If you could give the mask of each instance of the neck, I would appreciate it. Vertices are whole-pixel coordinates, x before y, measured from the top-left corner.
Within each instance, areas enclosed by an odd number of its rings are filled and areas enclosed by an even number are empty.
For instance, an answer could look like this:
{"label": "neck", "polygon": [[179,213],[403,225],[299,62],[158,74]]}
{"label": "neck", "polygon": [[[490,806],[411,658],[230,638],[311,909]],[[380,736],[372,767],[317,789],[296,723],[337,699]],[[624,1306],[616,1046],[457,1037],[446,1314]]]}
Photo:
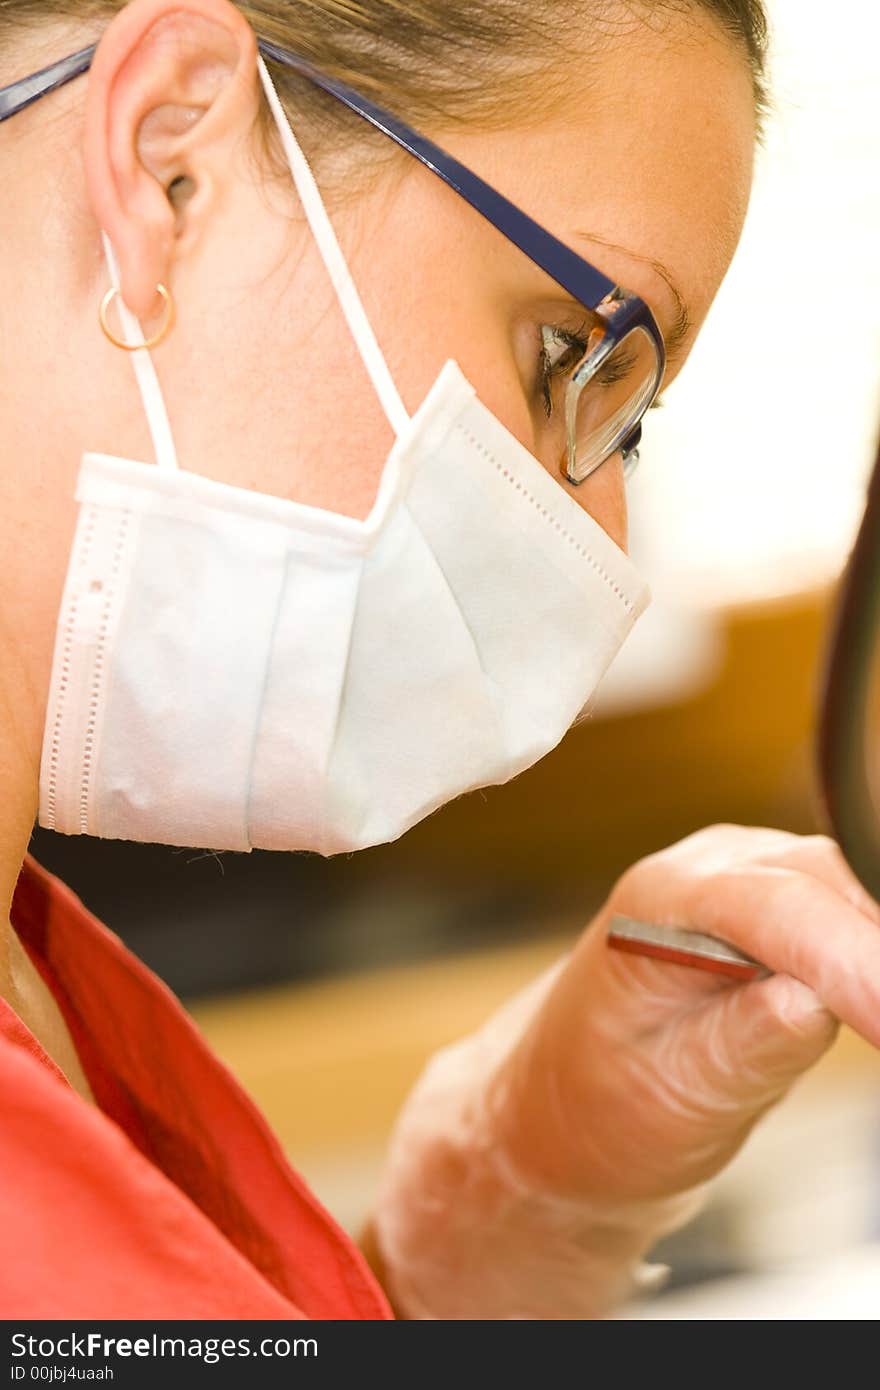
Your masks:
{"label": "neck", "polygon": [[20,626],[16,628],[9,623],[6,594],[0,603],[0,763],[0,944],[0,990],[8,1000],[15,962],[9,918],[13,893],[28,846],[38,809],[39,767],[41,737],[40,712],[44,706],[37,685],[28,610],[14,603],[9,606],[18,613]]}
{"label": "neck", "polygon": [[[14,741],[5,737],[14,730],[6,722],[0,737],[0,784],[3,788],[3,797],[0,806],[0,993],[12,1003],[14,994],[13,975],[14,950],[10,914],[13,893],[28,846],[37,812],[37,778],[27,756],[22,752],[15,756]],[[0,709],[9,718],[1,702]]]}
{"label": "neck", "polygon": [[4,789],[0,805],[0,995],[59,1067],[77,1093],[90,1102],[94,1098],[67,1027],[49,989],[30,960],[11,925],[10,914],[13,893],[28,846],[38,808],[39,760],[39,740],[28,741],[25,720],[15,721],[7,690],[0,689],[0,785]]}

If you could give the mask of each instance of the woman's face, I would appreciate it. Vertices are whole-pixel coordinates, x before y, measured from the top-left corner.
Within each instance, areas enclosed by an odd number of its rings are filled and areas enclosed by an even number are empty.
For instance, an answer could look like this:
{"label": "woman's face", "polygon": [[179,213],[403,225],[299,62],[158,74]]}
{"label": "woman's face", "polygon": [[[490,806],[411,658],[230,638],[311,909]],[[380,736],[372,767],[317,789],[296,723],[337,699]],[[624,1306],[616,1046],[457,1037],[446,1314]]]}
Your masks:
{"label": "woman's face", "polygon": [[[150,332],[157,280],[170,284],[177,305],[177,324],[154,354],[182,467],[229,482],[359,517],[369,510],[392,439],[288,180],[267,178],[253,126],[260,96],[252,32],[227,0],[133,0],[107,29],[91,75],[26,110],[0,132],[0,177],[18,196],[4,207],[0,294],[16,340],[5,339],[0,427],[5,462],[0,481],[0,541],[4,549],[0,613],[27,615],[26,678],[33,689],[31,742],[37,755],[55,619],[75,517],[73,491],[80,455],[86,448],[151,461],[153,456],[130,361],[99,332],[97,310],[107,284],[98,228],[106,227],[119,257],[124,295]],[[651,26],[633,19],[589,63],[570,61],[549,114],[503,131],[427,132],[602,271],[648,301],[672,348],[667,382],[679,371],[736,247],[749,195],[755,131],[751,80],[745,55],[698,9]],[[557,478],[564,444],[560,389],[542,381],[541,326],[578,331],[585,314],[561,289],[418,161],[401,156],[364,192],[333,200],[332,218],[377,336],[409,412],[415,412],[448,356],[456,359],[484,402]],[[619,457],[570,493],[623,546],[627,529]],[[43,33],[34,68],[96,36]],[[0,72],[0,82],[27,71],[24,50]]]}

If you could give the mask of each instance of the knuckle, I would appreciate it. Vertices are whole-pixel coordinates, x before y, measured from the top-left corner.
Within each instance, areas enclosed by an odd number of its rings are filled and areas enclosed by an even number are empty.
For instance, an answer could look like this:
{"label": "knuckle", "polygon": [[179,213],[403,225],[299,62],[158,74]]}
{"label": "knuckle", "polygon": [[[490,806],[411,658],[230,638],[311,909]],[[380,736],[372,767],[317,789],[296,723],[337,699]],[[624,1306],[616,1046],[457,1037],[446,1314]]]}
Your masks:
{"label": "knuckle", "polygon": [[613,898],[628,898],[639,893],[640,887],[656,881],[658,877],[663,877],[667,861],[668,851],[662,850],[641,858],[633,863],[618,877],[612,894]]}
{"label": "knuckle", "polygon": [[692,833],[683,843],[699,848],[739,842],[750,833],[748,828],[734,823],[720,822],[702,828]]}
{"label": "knuckle", "polygon": [[844,859],[838,843],[827,834],[817,832],[803,837],[804,843],[838,860]]}
{"label": "knuckle", "polygon": [[809,862],[815,864],[827,864],[837,867],[846,862],[836,842],[821,832],[808,835],[793,837],[790,845],[786,846],[781,857],[791,862]]}

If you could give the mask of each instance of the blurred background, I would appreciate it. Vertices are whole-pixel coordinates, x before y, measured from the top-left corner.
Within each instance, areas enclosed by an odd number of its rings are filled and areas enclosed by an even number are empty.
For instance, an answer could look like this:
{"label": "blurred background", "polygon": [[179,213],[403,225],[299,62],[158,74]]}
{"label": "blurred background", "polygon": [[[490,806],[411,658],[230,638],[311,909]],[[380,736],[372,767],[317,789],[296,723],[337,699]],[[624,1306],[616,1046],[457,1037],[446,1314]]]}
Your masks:
{"label": "blurred background", "polygon": [[[218,855],[34,833],[32,851],[185,998],[216,1048],[269,1116],[295,1164],[342,1223],[356,1230],[370,1205],[392,1117],[430,1052],[473,1026],[568,945],[630,862],[714,820],[767,824],[806,832],[821,827],[812,745],[824,632],[835,582],[858,523],[880,401],[880,124],[876,108],[876,54],[880,49],[880,12],[863,0],[768,0],[774,31],[772,113],[743,244],[686,370],[650,421],[634,493],[632,548],[656,599],[608,679],[597,712],[543,762],[508,785],[455,801],[393,845],[327,861],[307,855]],[[880,1056],[846,1032],[830,1055],[762,1126],[719,1183],[706,1213],[659,1252],[674,1272],[650,1316],[688,1316],[687,1289],[719,1291],[706,1316],[723,1316],[725,1291],[743,1287],[735,1278],[806,1261],[811,1268],[880,1236]],[[774,333],[755,342],[768,320]]]}

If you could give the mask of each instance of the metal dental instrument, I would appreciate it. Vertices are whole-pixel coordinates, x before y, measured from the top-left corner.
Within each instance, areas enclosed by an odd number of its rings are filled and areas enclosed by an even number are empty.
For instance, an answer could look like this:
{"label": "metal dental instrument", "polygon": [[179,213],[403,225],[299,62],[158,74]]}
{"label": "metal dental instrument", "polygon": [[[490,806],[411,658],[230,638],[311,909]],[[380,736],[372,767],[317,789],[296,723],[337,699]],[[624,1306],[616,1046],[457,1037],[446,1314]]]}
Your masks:
{"label": "metal dental instrument", "polygon": [[618,950],[724,975],[740,981],[749,981],[768,976],[771,972],[759,962],[718,938],[699,932],[638,921],[622,915],[615,915],[611,920],[607,936],[608,946]]}

